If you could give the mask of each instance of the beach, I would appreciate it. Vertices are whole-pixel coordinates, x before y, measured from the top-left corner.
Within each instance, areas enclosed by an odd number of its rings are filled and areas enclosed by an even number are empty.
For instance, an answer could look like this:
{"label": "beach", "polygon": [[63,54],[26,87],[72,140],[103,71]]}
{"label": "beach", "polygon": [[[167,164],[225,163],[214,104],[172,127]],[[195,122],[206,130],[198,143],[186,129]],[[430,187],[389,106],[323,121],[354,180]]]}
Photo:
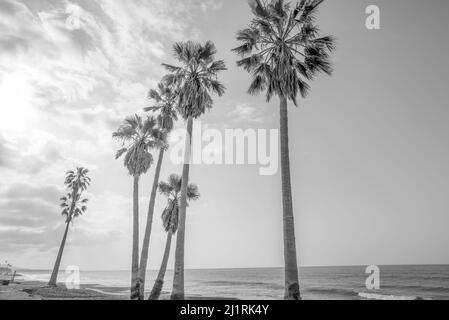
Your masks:
{"label": "beach", "polygon": [[[63,286],[53,287],[49,287],[41,282],[25,282],[23,283],[14,283],[7,286],[0,286],[0,301],[15,300],[63,300],[129,300],[127,296],[124,295],[110,294],[105,293],[99,290],[87,289],[68,289]],[[187,296],[185,300],[239,300],[223,297],[212,297],[194,296]],[[170,294],[166,293],[160,297],[160,300],[170,300]],[[115,290],[115,288],[102,288],[111,292]]]}
{"label": "beach", "polygon": [[[314,267],[300,268],[302,296],[305,300],[414,300],[418,299],[435,300],[449,300],[449,266],[380,266],[380,290],[368,290],[364,284],[368,276],[365,272],[366,267],[359,266],[349,267]],[[283,268],[259,269],[220,269],[186,270],[186,295],[188,300],[227,300],[231,299],[248,300],[280,300],[283,296]],[[46,288],[50,272],[46,270],[20,270],[17,280],[20,284],[0,287],[0,299],[19,300],[25,299],[44,300],[127,300],[129,296],[129,271],[80,271],[80,290],[66,290],[64,284],[66,273],[61,271],[59,278],[61,284],[59,289]],[[167,301],[170,297],[170,291],[172,284],[172,271],[168,270],[166,280],[161,298]],[[146,297],[151,289],[156,275],[156,271],[150,271],[146,284]]]}
{"label": "beach", "polygon": [[125,300],[117,296],[105,294],[88,289],[72,290],[67,289],[62,286],[56,287],[47,287],[43,282],[20,282],[16,283],[13,283],[7,286],[0,286],[0,300]]}

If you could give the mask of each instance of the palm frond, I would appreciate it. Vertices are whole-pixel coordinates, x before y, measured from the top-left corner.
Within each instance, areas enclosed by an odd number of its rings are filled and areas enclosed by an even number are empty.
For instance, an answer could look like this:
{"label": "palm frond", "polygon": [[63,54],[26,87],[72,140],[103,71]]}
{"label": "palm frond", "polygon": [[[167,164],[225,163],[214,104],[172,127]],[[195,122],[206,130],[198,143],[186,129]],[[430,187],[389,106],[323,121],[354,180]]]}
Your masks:
{"label": "palm frond", "polygon": [[230,51],[232,51],[242,56],[246,55],[251,53],[253,49],[253,46],[251,44],[247,43],[244,44],[235,48]]}
{"label": "palm frond", "polygon": [[277,18],[285,18],[287,15],[284,4],[284,0],[274,0],[269,6],[271,10],[272,13],[276,15]]}
{"label": "palm frond", "polygon": [[174,66],[167,64],[163,63],[162,66],[163,66],[170,72],[176,72],[181,70],[181,68],[179,67]]}
{"label": "palm frond", "polygon": [[75,171],[71,171],[67,172],[66,176],[65,181],[66,186],[69,191],[66,195],[60,198],[61,203],[60,206],[63,210],[61,211],[62,215],[66,217],[66,222],[70,222],[88,209],[86,205],[88,201],[87,198],[82,200],[81,199],[81,195],[87,188],[91,182],[91,178],[88,176],[89,172],[88,168],[78,167]]}
{"label": "palm frond", "polygon": [[256,76],[255,76],[248,90],[248,94],[253,95],[257,94],[265,90],[266,88],[266,82],[263,76],[259,75],[258,75]]}
{"label": "palm frond", "polygon": [[123,149],[118,150],[116,154],[116,160],[120,158],[123,154],[124,154],[129,150],[126,148],[121,148]]}
{"label": "palm frond", "polygon": [[187,190],[187,197],[188,201],[195,201],[199,199],[200,197],[200,195],[199,190],[197,185],[193,184],[189,184]]}
{"label": "palm frond", "polygon": [[[199,46],[199,50],[198,59],[201,60],[208,62],[211,61],[211,60],[217,52],[217,50],[214,43],[211,41],[206,41],[206,42],[203,46]],[[223,64],[224,66],[224,61]]]}
{"label": "palm frond", "polygon": [[170,197],[171,194],[174,190],[170,183],[164,182],[163,181],[159,183],[158,188],[159,192],[163,195],[167,197]]}
{"label": "palm frond", "polygon": [[178,94],[173,84],[171,84],[166,81],[166,77],[164,77],[162,81],[158,85],[158,89],[156,90],[154,89],[150,90],[149,98],[154,100],[157,102],[157,106],[149,107],[145,108],[144,111],[149,112],[158,113],[156,117],[157,123],[161,130],[168,132],[173,131],[174,123],[177,119],[177,110],[176,99]]}
{"label": "palm frond", "polygon": [[238,61],[237,62],[237,66],[242,67],[247,71],[249,72],[253,70],[258,67],[262,60],[262,56],[258,54],[255,54],[245,58]]}
{"label": "palm frond", "polygon": [[335,50],[335,38],[331,36],[320,36],[318,28],[315,24],[317,10],[324,0],[302,0],[292,9],[289,3],[283,0],[251,0],[250,3],[254,16],[248,27],[237,32],[236,38],[241,45],[232,50],[243,57],[236,63],[252,75],[252,81],[248,90],[248,94],[256,94],[266,90],[266,97],[269,102],[274,95],[283,96],[296,103],[297,96],[305,97],[309,90],[309,84],[305,81],[312,80],[319,73],[332,74],[332,64],[330,60],[330,53]]}
{"label": "palm frond", "polygon": [[151,89],[148,94],[148,98],[155,100],[156,102],[160,102],[162,99],[158,91],[157,91],[153,89]]}
{"label": "palm frond", "polygon": [[211,64],[208,68],[208,72],[212,74],[215,74],[221,71],[223,71],[227,70],[225,63],[223,60],[219,60],[211,63]]}
{"label": "palm frond", "polygon": [[179,193],[181,189],[182,179],[179,175],[175,174],[173,174],[169,176],[168,182],[173,190],[177,193]]}
{"label": "palm frond", "polygon": [[172,73],[164,77],[163,81],[168,84],[176,88],[176,108],[184,119],[191,117],[197,118],[213,106],[213,101],[210,95],[212,93],[219,95],[224,94],[225,87],[219,83],[217,77],[219,72],[226,70],[225,64],[222,60],[215,61],[214,57],[217,51],[215,46],[211,41],[207,41],[204,45],[190,41],[185,42],[179,42],[175,44],[173,48],[175,57],[181,62],[182,66],[175,67],[173,66],[167,68]]}
{"label": "palm frond", "polygon": [[150,152],[151,149],[156,148],[166,143],[165,139],[165,135],[157,125],[157,119],[153,117],[142,118],[141,116],[135,115],[135,116],[126,118],[123,125],[119,129],[113,136],[126,142],[130,142],[130,145],[125,148],[121,148],[116,155],[116,160],[124,155],[125,155],[124,162],[125,167],[128,169],[129,174],[133,176],[137,175],[141,175],[147,172],[153,163],[153,158]]}
{"label": "palm frond", "polygon": [[266,8],[262,3],[261,0],[250,0],[248,1],[251,9],[254,15],[259,16],[257,17],[265,18],[269,17],[269,14]]}

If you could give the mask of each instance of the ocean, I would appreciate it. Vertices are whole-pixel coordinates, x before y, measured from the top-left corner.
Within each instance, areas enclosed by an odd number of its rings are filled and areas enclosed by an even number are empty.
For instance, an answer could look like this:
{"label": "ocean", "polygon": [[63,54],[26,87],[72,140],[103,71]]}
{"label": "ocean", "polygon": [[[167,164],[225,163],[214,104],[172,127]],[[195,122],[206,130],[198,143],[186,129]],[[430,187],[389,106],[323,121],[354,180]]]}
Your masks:
{"label": "ocean", "polygon": [[[380,290],[367,290],[365,283],[369,274],[365,274],[366,267],[359,266],[347,267],[308,267],[300,268],[301,293],[304,300],[357,300],[364,299],[387,300],[413,300],[419,298],[437,300],[449,300],[449,265],[421,266],[413,266],[380,266]],[[211,297],[234,298],[249,300],[273,300],[281,299],[283,295],[283,268],[268,268],[266,269],[228,269],[186,270],[185,277],[185,287],[186,295],[194,297]],[[86,271],[80,270],[80,279],[82,287],[96,290],[110,294],[127,296],[129,291],[130,271]],[[51,271],[27,270],[19,271],[25,280],[40,281],[48,281]],[[150,271],[147,276],[146,290],[150,291],[158,271]],[[171,288],[173,275],[172,271],[167,271],[164,293],[168,293]],[[65,272],[61,272],[58,280],[63,283],[67,276]]]}

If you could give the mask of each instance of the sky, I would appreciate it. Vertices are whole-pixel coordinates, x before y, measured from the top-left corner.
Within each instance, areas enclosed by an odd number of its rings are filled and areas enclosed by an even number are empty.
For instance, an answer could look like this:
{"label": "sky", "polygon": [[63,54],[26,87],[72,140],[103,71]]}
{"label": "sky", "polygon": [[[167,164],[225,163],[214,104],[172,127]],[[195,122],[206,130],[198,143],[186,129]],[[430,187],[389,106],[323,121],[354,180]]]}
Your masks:
{"label": "sky", "polygon": [[[86,215],[76,220],[71,230],[61,266],[76,265],[83,270],[129,270],[131,258],[132,208],[132,181],[122,163],[113,159],[119,146],[111,137],[124,118],[150,105],[146,97],[148,90],[155,87],[165,72],[160,63],[173,63],[172,43],[190,39],[201,42],[212,40],[218,48],[217,58],[225,60],[228,70],[219,77],[227,87],[226,95],[214,99],[214,108],[201,119],[201,127],[222,130],[236,128],[276,129],[279,125],[278,100],[267,103],[263,97],[246,95],[251,78],[234,64],[238,58],[230,50],[236,46],[235,33],[250,21],[251,13],[245,0],[130,0],[0,0],[0,259],[25,268],[48,269],[53,265],[64,229],[58,199],[64,194],[64,172],[79,166],[89,167],[93,183],[87,192],[90,202]],[[414,264],[448,264],[449,227],[449,111],[447,99],[449,72],[447,35],[449,4],[446,0],[419,1],[415,0],[328,0],[321,7],[318,21],[322,34],[335,34],[338,45],[333,58],[335,72],[331,77],[321,76],[311,83],[311,94],[289,109],[291,167],[298,259],[300,266]],[[279,267],[283,265],[282,216],[280,172],[271,176],[261,176],[257,165],[192,165],[191,181],[199,185],[201,199],[188,207],[186,237],[186,268],[228,268]],[[165,237],[160,218],[166,200],[158,196],[150,248],[150,268],[157,269],[163,256]],[[154,167],[140,181],[141,226],[143,230],[154,171]],[[365,7],[375,4],[380,8],[381,30],[368,30],[365,26]],[[160,176],[165,180],[171,173],[181,173],[182,167],[166,160]]]}

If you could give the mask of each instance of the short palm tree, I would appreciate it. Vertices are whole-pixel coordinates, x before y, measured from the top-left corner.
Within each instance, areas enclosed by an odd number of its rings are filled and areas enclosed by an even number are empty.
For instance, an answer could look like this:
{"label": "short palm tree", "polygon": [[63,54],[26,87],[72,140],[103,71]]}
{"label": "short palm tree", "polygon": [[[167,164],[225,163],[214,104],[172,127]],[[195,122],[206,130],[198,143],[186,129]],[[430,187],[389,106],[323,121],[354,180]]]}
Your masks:
{"label": "short palm tree", "polygon": [[313,79],[316,74],[323,72],[330,75],[332,71],[332,66],[330,60],[330,53],[335,49],[334,38],[330,36],[320,37],[318,28],[315,24],[318,6],[325,0],[302,0],[294,7],[282,0],[265,1],[261,0],[249,0],[254,16],[248,28],[237,32],[237,40],[243,44],[232,50],[243,57],[236,63],[252,75],[253,80],[247,92],[252,95],[265,91],[267,100],[270,101],[274,94],[280,98],[281,161],[283,206],[285,277],[285,298],[299,300],[300,296],[292,198],[288,138],[288,115],[287,104],[290,99],[296,106],[298,94],[305,97],[309,89],[308,81]]}
{"label": "short palm tree", "polygon": [[185,231],[187,199],[187,189],[188,185],[191,155],[193,120],[198,118],[213,106],[212,93],[222,96],[225,91],[224,85],[218,81],[218,74],[226,69],[224,61],[220,60],[215,60],[215,55],[217,51],[215,45],[209,41],[203,45],[191,41],[176,43],[174,46],[174,53],[175,57],[182,65],[176,66],[165,64],[164,65],[171,74],[165,77],[165,81],[170,84],[175,86],[178,93],[177,100],[177,106],[180,114],[187,123],[187,130],[180,203],[179,216],[179,225],[176,246],[174,279],[173,284],[173,289],[171,298],[174,300],[184,300],[184,253]]}
{"label": "short palm tree", "polygon": [[[168,204],[162,214],[162,218],[164,230],[167,232],[167,237],[165,249],[160,269],[149,298],[149,300],[157,300],[159,297],[163,287],[165,275],[169,258],[171,245],[172,236],[175,234],[178,228],[179,210],[180,196],[182,181],[181,177],[177,175],[171,175],[168,180],[168,182],[159,182],[159,192],[163,195],[168,198]],[[197,186],[193,184],[189,184],[187,190],[187,201],[195,201],[199,199],[200,195]]]}
{"label": "short palm tree", "polygon": [[133,236],[132,259],[131,299],[135,300],[140,298],[140,287],[141,283],[138,277],[139,267],[139,180],[141,175],[146,174],[153,162],[153,158],[150,151],[160,145],[160,141],[161,133],[157,126],[157,121],[153,118],[148,117],[144,120],[141,116],[136,115],[126,119],[123,124],[112,136],[123,143],[122,148],[117,152],[116,159],[121,158],[124,154],[124,164],[127,169],[129,174],[133,177],[134,181],[133,186]]}
{"label": "short palm tree", "polygon": [[67,237],[70,223],[74,221],[74,219],[82,215],[86,212],[88,199],[86,198],[82,198],[82,194],[90,184],[92,180],[88,176],[89,170],[81,167],[76,169],[76,171],[70,171],[66,173],[65,184],[68,191],[67,195],[61,198],[61,202],[62,214],[65,218],[66,225],[64,235],[59,250],[49,283],[49,286],[56,286],[61,261]]}
{"label": "short palm tree", "polygon": [[155,105],[144,109],[145,111],[150,112],[157,113],[156,120],[163,136],[161,138],[161,144],[159,148],[159,156],[155,171],[154,179],[150,199],[145,232],[142,248],[139,269],[139,279],[141,280],[140,291],[140,299],[144,299],[145,282],[149,251],[149,247],[151,234],[156,196],[164,154],[168,146],[166,142],[168,134],[173,130],[174,124],[178,119],[176,107],[176,92],[172,87],[162,81],[158,86],[157,90],[154,89],[150,90],[148,98],[155,101]]}

